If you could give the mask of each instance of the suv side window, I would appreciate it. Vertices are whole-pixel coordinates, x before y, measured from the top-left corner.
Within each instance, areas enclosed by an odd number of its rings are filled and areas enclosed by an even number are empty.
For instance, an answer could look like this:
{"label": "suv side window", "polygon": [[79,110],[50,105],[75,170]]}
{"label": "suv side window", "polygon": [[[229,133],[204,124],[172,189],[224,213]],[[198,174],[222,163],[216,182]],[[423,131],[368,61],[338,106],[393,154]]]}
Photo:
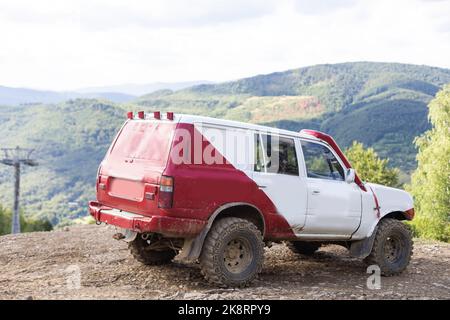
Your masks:
{"label": "suv side window", "polygon": [[[271,173],[273,173],[299,176],[299,171],[294,139],[285,137],[281,137],[263,134],[262,135],[256,134],[255,137],[255,171],[261,171]],[[278,158],[272,160],[272,156]],[[262,142],[260,138],[260,137],[262,137]]]}
{"label": "suv side window", "polygon": [[301,141],[306,168],[307,172],[307,176],[311,178],[316,178],[332,180],[337,180],[344,181],[344,171],[342,167],[330,149],[323,145],[311,142],[305,141]]}
{"label": "suv side window", "polygon": [[265,171],[265,169],[263,166],[264,159],[261,145],[260,136],[257,132],[254,136],[255,138],[254,147],[255,145],[254,156],[255,154],[254,171],[257,172]]}

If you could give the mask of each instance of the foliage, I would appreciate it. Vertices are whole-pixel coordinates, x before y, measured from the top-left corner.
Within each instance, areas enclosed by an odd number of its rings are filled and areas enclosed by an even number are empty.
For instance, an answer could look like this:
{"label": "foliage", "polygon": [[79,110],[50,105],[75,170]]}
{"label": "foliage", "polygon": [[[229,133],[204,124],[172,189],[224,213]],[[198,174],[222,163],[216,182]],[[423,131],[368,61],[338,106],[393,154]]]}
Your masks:
{"label": "foliage", "polygon": [[412,176],[412,180],[409,189],[414,196],[417,215],[413,223],[414,227],[419,236],[450,242],[450,84],[437,94],[435,99],[429,104],[429,119],[433,127],[416,140],[416,144],[418,148],[418,168]]}
{"label": "foliage", "polygon": [[[52,224],[48,220],[42,219],[37,220],[31,219],[26,219],[22,213],[20,217],[21,231],[24,232],[47,231],[51,231],[53,228]],[[12,212],[6,209],[0,205],[0,235],[10,234],[11,230]]]}
{"label": "foliage", "polygon": [[389,159],[380,159],[372,147],[366,149],[362,143],[354,141],[350,147],[345,152],[345,154],[359,176],[363,181],[381,184],[393,187],[399,187],[399,171],[395,168],[389,168],[388,165]]}

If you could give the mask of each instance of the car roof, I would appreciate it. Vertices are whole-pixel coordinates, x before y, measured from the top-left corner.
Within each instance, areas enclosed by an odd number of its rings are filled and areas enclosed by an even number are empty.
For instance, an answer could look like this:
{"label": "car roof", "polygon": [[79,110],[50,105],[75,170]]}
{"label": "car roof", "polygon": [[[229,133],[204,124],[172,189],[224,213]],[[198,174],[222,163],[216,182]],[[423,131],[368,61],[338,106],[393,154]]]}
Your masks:
{"label": "car roof", "polygon": [[238,128],[241,129],[254,130],[293,136],[305,138],[313,140],[323,141],[311,135],[294,131],[286,130],[268,126],[254,124],[231,120],[221,119],[211,117],[195,115],[183,114],[179,114],[175,116],[179,122],[184,123],[189,123],[193,124],[198,123]]}

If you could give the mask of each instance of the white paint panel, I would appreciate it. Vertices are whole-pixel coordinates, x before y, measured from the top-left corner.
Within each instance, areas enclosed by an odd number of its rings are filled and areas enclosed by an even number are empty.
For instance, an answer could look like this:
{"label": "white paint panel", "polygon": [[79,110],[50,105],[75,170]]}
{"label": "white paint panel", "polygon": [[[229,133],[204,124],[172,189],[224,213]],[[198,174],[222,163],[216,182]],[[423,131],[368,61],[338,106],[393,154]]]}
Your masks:
{"label": "white paint panel", "polygon": [[298,139],[294,138],[297,158],[299,169],[299,176],[273,173],[261,172],[253,172],[253,176],[254,180],[273,202],[279,214],[283,215],[286,220],[292,228],[294,233],[299,233],[304,226],[306,219],[307,197],[307,187],[305,178],[302,169],[303,163],[300,150],[300,144]]}
{"label": "white paint panel", "polygon": [[359,187],[354,183],[349,184],[343,181],[337,181],[311,178],[307,178],[308,182],[308,203],[306,225],[302,233],[309,234],[327,234],[344,235],[350,237],[352,233],[358,229],[361,218],[361,193]]}
{"label": "white paint panel", "polygon": [[254,136],[256,133],[254,130],[242,129],[211,124],[202,124],[198,123],[196,126],[197,130],[202,133],[225,158],[236,168],[243,171],[246,175],[255,181],[263,192],[271,199],[280,214],[284,216],[295,232],[299,232],[305,223],[306,217],[307,195],[306,181],[303,175],[303,164],[301,154],[299,152],[300,144],[297,138],[291,137],[295,142],[297,156],[300,176],[261,172],[254,172]]}

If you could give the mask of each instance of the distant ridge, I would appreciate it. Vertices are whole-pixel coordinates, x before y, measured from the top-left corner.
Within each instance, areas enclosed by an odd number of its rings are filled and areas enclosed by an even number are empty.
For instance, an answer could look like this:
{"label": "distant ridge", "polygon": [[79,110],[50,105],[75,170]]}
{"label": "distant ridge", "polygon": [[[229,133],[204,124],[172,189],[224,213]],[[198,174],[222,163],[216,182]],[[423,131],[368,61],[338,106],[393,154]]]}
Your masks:
{"label": "distant ridge", "polygon": [[126,84],[109,86],[105,86],[84,88],[75,91],[82,93],[101,92],[116,92],[129,95],[136,96],[140,96],[151,93],[157,91],[166,89],[170,90],[175,91],[183,89],[197,85],[206,84],[211,84],[214,82],[203,80],[198,81],[172,82],[159,82],[144,84]]}
{"label": "distant ridge", "polygon": [[70,91],[62,91],[40,90],[25,88],[17,88],[0,86],[0,105],[9,105],[32,104],[41,103],[45,104],[65,102],[66,100],[84,98],[88,99],[95,98],[108,100],[115,103],[122,103],[131,101],[142,95],[165,89],[172,90],[180,90],[189,87],[202,84],[210,84],[210,81],[190,81],[186,82],[176,82],[172,83],[158,82],[146,84],[128,84],[112,86],[91,87]]}
{"label": "distant ridge", "polygon": [[70,99],[87,98],[105,99],[115,103],[129,102],[137,97],[135,96],[121,93],[111,92],[97,92],[87,93],[69,92],[46,91],[23,88],[15,88],[0,86],[0,105],[6,105],[35,104],[40,103],[47,104],[51,104],[63,102]]}

